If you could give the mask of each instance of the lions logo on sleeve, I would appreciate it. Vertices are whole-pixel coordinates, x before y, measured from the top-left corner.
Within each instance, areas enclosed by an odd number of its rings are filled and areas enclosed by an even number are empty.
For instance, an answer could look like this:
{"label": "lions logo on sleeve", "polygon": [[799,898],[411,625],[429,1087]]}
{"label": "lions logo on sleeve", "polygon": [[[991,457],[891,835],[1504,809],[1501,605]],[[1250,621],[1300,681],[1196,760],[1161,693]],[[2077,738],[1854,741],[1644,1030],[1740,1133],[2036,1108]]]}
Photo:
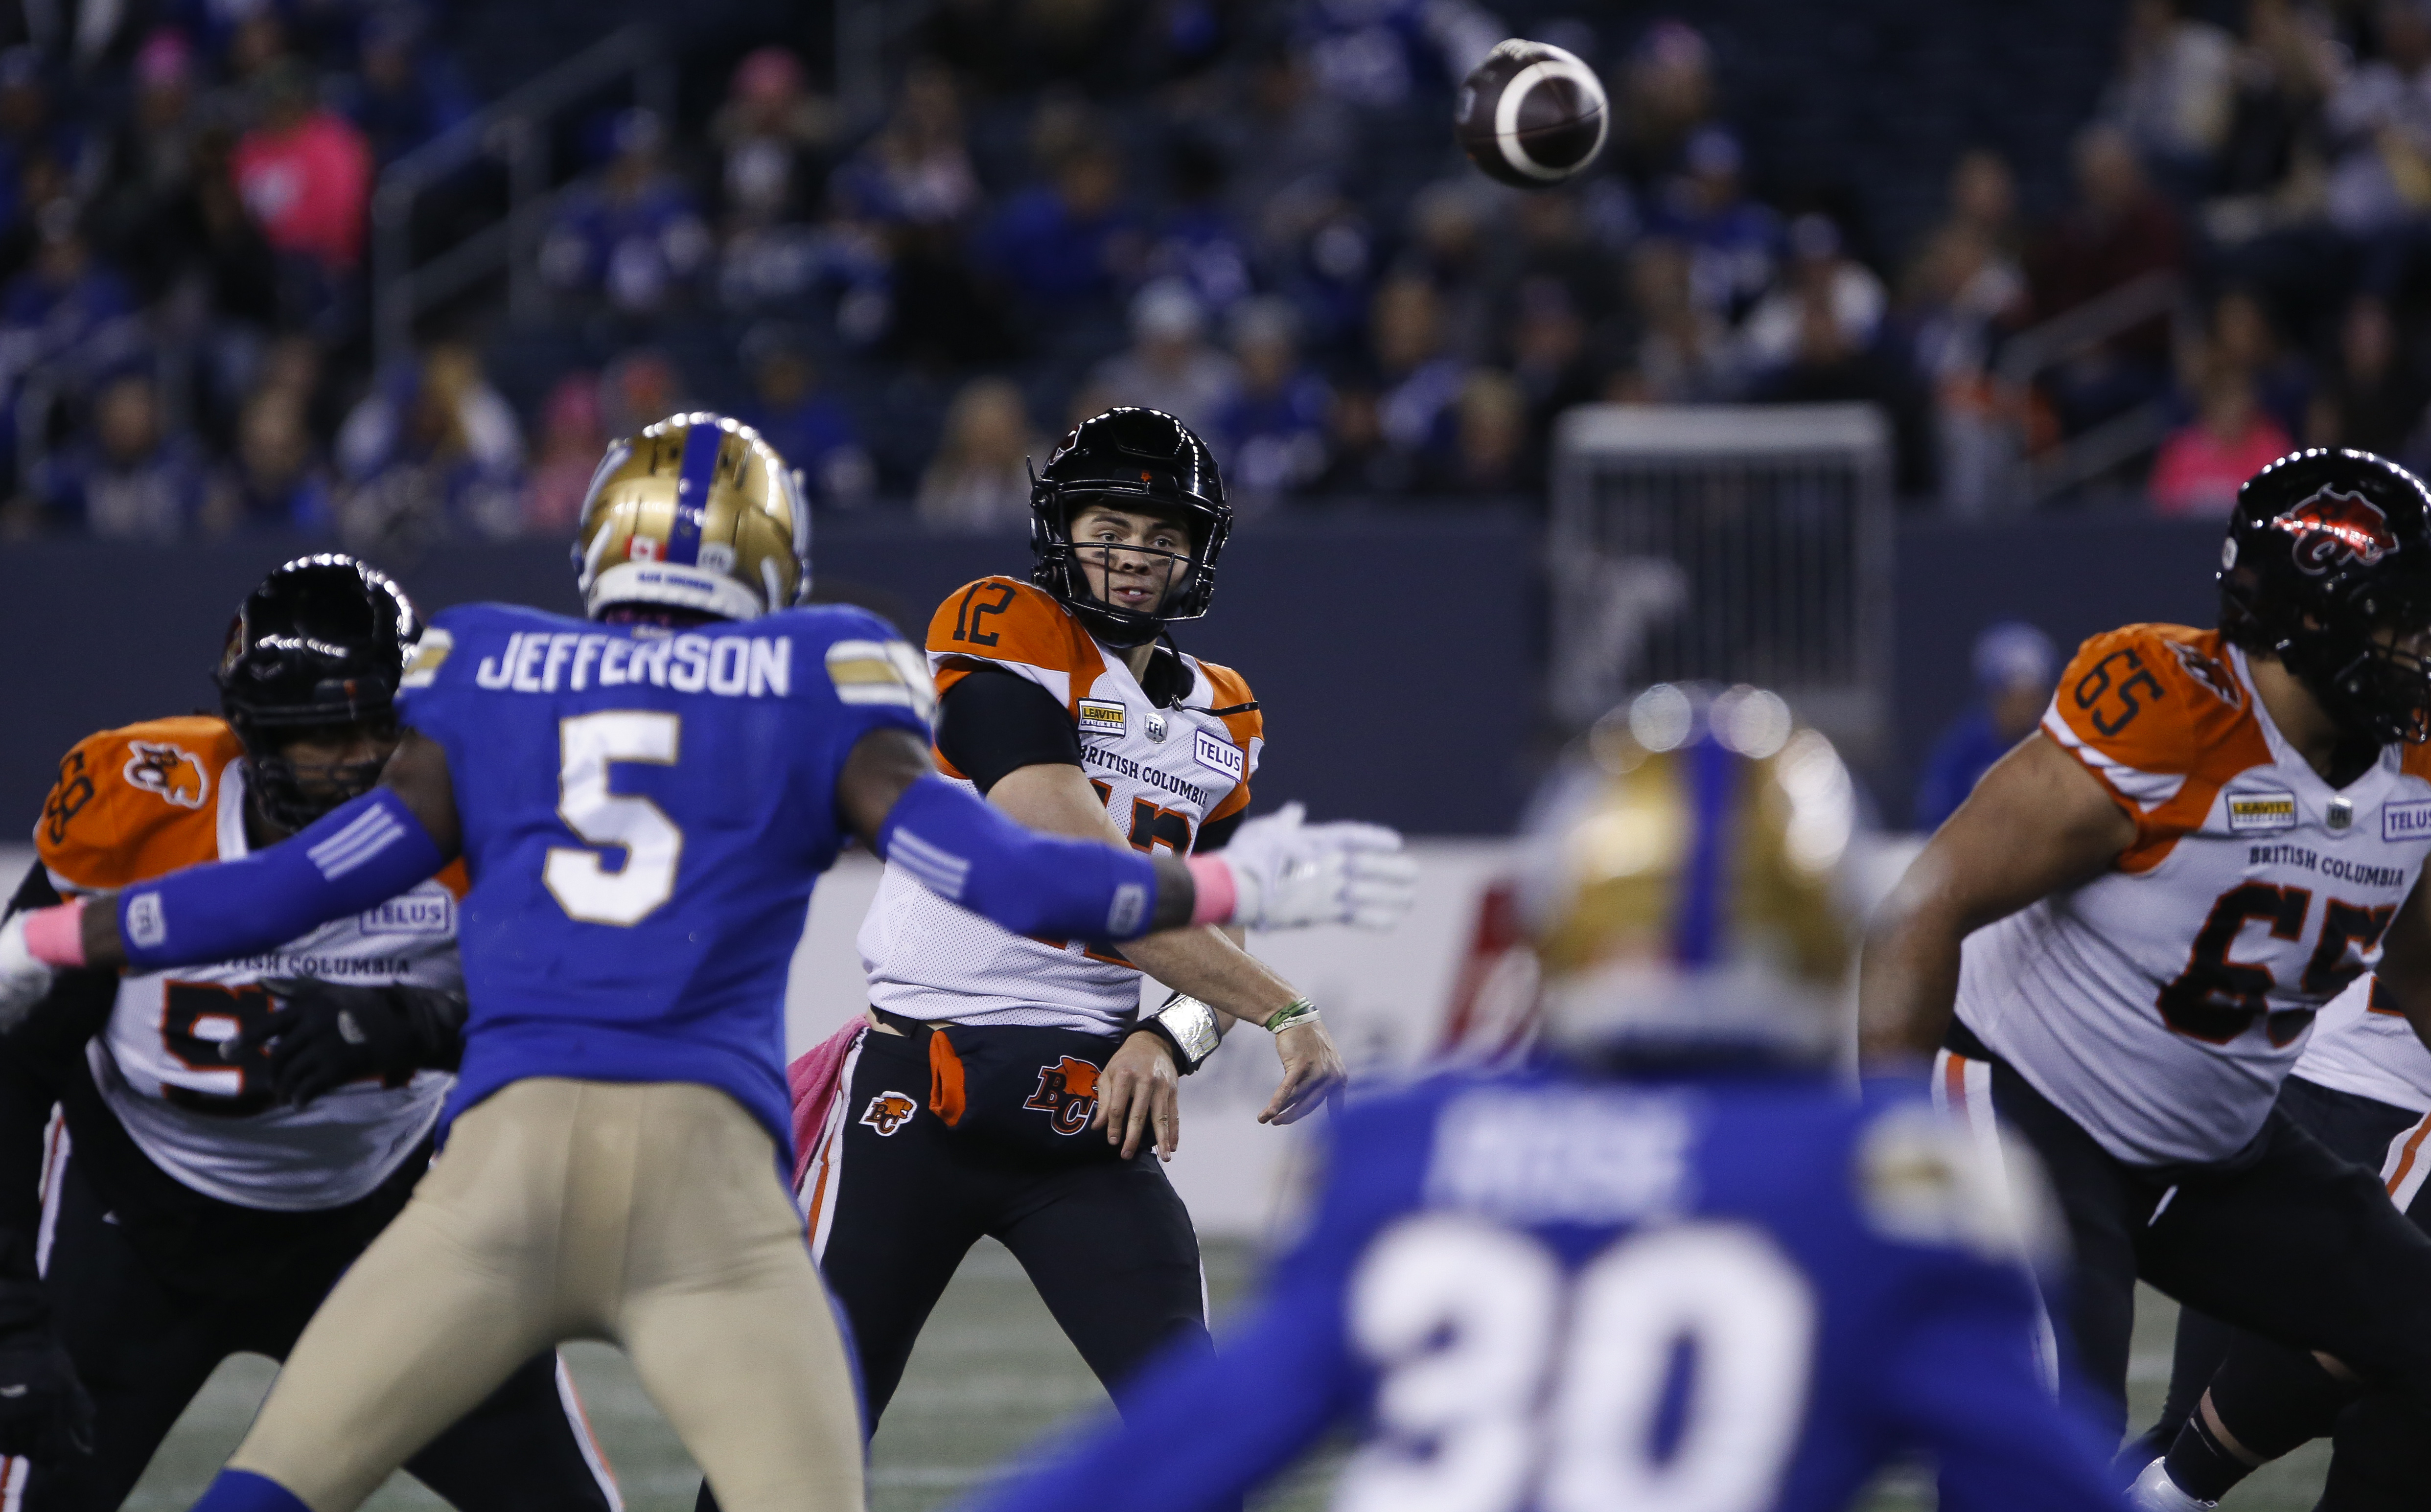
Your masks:
{"label": "lions logo on sleeve", "polygon": [[224,720],[200,716],[147,722],[90,736],[66,755],[35,832],[36,847],[54,883],[64,892],[89,892],[117,888],[215,857],[224,773],[242,754],[242,744]]}

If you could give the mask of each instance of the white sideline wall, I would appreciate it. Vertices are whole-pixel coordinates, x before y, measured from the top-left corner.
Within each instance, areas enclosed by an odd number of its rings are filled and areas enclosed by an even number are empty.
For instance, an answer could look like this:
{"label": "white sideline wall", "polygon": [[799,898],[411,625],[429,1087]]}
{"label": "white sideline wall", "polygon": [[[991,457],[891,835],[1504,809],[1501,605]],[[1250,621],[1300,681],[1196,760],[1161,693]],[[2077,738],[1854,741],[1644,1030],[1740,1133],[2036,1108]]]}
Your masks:
{"label": "white sideline wall", "polygon": [[[1318,1003],[1354,1076],[1406,1067],[1424,1058],[1439,1040],[1457,969],[1471,942],[1478,895],[1508,862],[1509,841],[1430,840],[1411,844],[1420,865],[1417,906],[1398,928],[1385,934],[1333,928],[1252,936],[1249,948]],[[1255,1122],[1281,1075],[1268,1036],[1245,1028],[1232,1035],[1204,1070],[1183,1081],[1182,1147],[1169,1170],[1203,1234],[1257,1237],[1270,1232],[1289,1201],[1308,1124],[1283,1129]],[[866,1002],[854,939],[880,874],[873,859],[856,851],[819,884],[791,969],[786,1007],[788,1054],[798,1055],[860,1012]],[[1889,838],[1876,846],[1858,881],[1870,901],[1886,891],[1914,854],[1917,841]],[[0,846],[0,875],[10,891],[34,859],[30,846]]]}

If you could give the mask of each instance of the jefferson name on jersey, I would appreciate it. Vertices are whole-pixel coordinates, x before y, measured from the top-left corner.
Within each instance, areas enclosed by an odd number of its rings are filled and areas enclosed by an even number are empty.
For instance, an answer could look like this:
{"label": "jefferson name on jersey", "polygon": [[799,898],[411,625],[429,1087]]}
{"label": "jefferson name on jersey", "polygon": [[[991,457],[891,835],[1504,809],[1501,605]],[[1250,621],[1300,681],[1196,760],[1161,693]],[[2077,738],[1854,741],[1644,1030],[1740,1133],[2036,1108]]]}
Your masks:
{"label": "jefferson name on jersey", "polygon": [[2431,749],[2394,745],[2344,789],[2334,789],[2285,740],[2254,691],[2244,655],[2215,632],[2139,624],[2087,640],[2063,675],[2041,729],[2103,783],[2137,831],[2110,872],[2046,898],[1967,939],[1957,1016],[1980,1039],[2121,1159],[2138,1164],[2217,1160],[2235,1154],[2258,1129],[2321,1009],[2379,959],[2382,937],[2421,872],[2431,837]]}
{"label": "jefferson name on jersey", "polygon": [[[390,1175],[433,1127],[451,1078],[423,1071],[400,1086],[372,1079],[341,1088],[302,1109],[273,1105],[260,1063],[228,1061],[222,1047],[274,1010],[264,981],[301,976],[367,987],[399,982],[454,990],[461,985],[454,940],[461,870],[455,868],[355,918],[334,921],[257,957],[123,977],[107,1028],[86,1051],[98,1089],[130,1137],[152,1161],[195,1190],[243,1206],[275,1210],[323,1209],[360,1199]],[[244,856],[247,769],[237,736],[219,718],[162,719],[89,737],[67,756],[35,839],[53,883],[70,895],[123,887],[184,866]]]}
{"label": "jefferson name on jersey", "polygon": [[[984,668],[1011,673],[1043,689],[1073,720],[1084,771],[1118,828],[1137,849],[1189,853],[1204,824],[1243,811],[1264,748],[1264,726],[1248,684],[1232,670],[1182,656],[1188,683],[1177,703],[1161,706],[1146,692],[1119,655],[1100,645],[1060,603],[1038,587],[991,576],[960,589],[941,605],[930,626],[926,652],[940,695]],[[874,1005],[905,1017],[981,1024],[1049,1025],[1109,1033],[1130,1024],[1139,1006],[1139,973],[1118,956],[1082,941],[1040,940],[1015,936],[942,901],[890,866],[858,939]],[[967,781],[938,753],[947,776]]]}

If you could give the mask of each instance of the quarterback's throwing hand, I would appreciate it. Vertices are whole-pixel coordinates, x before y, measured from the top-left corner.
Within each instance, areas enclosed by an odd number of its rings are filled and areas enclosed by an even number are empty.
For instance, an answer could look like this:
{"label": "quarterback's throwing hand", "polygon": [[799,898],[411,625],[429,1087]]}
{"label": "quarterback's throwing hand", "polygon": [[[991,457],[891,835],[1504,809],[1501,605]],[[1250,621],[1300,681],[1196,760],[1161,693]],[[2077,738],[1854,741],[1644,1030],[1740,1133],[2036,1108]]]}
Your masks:
{"label": "quarterback's throwing hand", "polygon": [[1393,927],[1415,902],[1417,862],[1402,852],[1400,835],[1387,827],[1352,822],[1306,824],[1303,806],[1294,802],[1271,815],[1247,821],[1216,857],[1232,870],[1238,895],[1230,922],[1249,928],[1267,929],[1348,922],[1370,930]]}

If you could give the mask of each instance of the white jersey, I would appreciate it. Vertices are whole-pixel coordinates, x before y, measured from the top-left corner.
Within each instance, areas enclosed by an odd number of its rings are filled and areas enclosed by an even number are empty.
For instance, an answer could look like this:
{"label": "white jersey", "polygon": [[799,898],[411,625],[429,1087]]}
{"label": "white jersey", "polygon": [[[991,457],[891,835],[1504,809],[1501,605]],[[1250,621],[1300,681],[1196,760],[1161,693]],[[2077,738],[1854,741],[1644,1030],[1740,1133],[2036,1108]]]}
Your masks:
{"label": "white jersey", "polygon": [[2374,993],[2375,978],[2367,976],[2351,985],[2322,1011],[2292,1074],[2321,1086],[2363,1096],[2419,1114],[2431,1110],[2431,1054],[2400,1012]]}
{"label": "white jersey", "polygon": [[2413,888],[2431,845],[2431,750],[2394,745],[2348,787],[2334,790],[2282,738],[2254,692],[2243,656],[2214,632],[2140,624],[2087,640],[2062,677],[2042,732],[2079,759],[2137,823],[2137,839],[2103,876],[2052,895],[1966,939],[1956,1013],[1966,1027],[2116,1156],[2134,1165],[2214,1161],[2233,1155],[2258,1132],[2320,1010],[2378,960],[2382,934]]}
{"label": "white jersey", "polygon": [[[1242,810],[1264,749],[1263,724],[1247,685],[1228,669],[1182,656],[1189,682],[1176,705],[1153,704],[1119,655],[1098,644],[1056,599],[1031,585],[993,576],[958,590],[938,610],[928,634],[928,656],[941,696],[982,665],[1011,672],[1045,690],[1073,718],[1085,772],[1119,828],[1140,851],[1189,852],[1202,824]],[[1107,944],[1016,936],[938,897],[890,865],[857,940],[874,1005],[907,1018],[968,1023],[1060,1026],[1096,1033],[1117,1031],[1133,1022],[1140,1004],[1140,973]],[[964,780],[939,756],[947,776]]]}
{"label": "white jersey", "polygon": [[[87,1057],[101,1096],[146,1157],[193,1189],[240,1206],[280,1211],[322,1210],[361,1199],[386,1180],[431,1130],[453,1078],[423,1071],[395,1086],[373,1078],[336,1088],[302,1109],[272,1104],[260,1056],[231,1064],[221,1047],[273,1010],[263,982],[294,976],[365,987],[399,983],[460,990],[455,891],[435,878],[361,915],[332,922],[260,957],[123,977],[106,1029],[87,1045]],[[71,893],[118,887],[182,866],[243,856],[248,853],[243,818],[246,772],[240,746],[223,721],[197,718],[154,722],[91,737],[70,755],[36,838],[55,884]]]}

